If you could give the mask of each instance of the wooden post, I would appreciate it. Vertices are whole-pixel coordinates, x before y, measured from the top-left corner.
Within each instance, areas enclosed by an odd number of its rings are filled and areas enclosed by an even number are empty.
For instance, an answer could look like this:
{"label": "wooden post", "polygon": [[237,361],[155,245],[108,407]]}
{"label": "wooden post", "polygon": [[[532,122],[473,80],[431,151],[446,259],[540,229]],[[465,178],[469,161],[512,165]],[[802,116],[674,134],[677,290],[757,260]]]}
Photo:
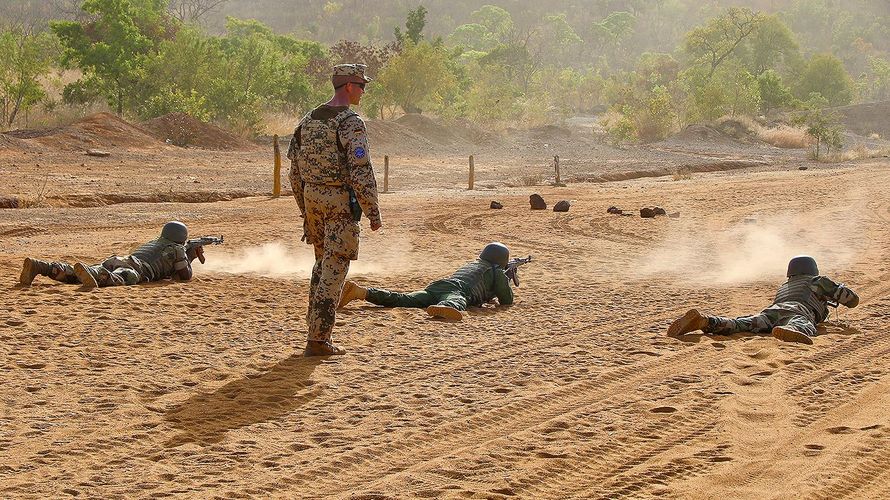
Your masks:
{"label": "wooden post", "polygon": [[557,186],[562,186],[560,172],[559,156],[555,154],[554,158],[555,178],[555,185]]}
{"label": "wooden post", "polygon": [[281,185],[280,179],[281,171],[281,162],[278,136],[276,133],[273,137],[274,163],[273,193],[273,197],[280,197]]}
{"label": "wooden post", "polygon": [[470,154],[469,159],[469,176],[468,189],[473,191],[474,187],[475,174],[474,171],[474,156]]}
{"label": "wooden post", "polygon": [[383,192],[386,193],[389,191],[389,159],[388,155],[384,155],[384,185]]}

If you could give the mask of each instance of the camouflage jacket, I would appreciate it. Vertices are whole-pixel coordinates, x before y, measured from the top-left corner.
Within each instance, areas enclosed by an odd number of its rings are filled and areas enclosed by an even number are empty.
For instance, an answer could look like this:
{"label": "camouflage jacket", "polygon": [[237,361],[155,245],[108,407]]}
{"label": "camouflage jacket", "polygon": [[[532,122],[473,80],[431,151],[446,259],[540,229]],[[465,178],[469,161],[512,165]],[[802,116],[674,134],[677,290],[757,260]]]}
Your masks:
{"label": "camouflage jacket", "polygon": [[302,184],[307,183],[350,187],[354,191],[356,198],[364,213],[373,222],[381,222],[376,181],[370,158],[366,128],[362,119],[346,106],[336,107],[322,105],[303,117],[294,132],[287,155],[291,162],[290,180],[301,212],[305,214],[305,204],[302,198]]}

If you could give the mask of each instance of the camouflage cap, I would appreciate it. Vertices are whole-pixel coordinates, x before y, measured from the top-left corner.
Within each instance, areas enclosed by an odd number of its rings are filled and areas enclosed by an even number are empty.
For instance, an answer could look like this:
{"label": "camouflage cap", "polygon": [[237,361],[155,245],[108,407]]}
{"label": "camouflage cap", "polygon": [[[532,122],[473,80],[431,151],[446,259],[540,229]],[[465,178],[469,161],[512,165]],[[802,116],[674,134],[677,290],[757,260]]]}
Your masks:
{"label": "camouflage cap", "polygon": [[366,65],[362,64],[339,64],[341,65],[334,66],[331,79],[334,86],[337,87],[341,86],[347,83],[367,83],[371,81],[371,78],[365,76]]}

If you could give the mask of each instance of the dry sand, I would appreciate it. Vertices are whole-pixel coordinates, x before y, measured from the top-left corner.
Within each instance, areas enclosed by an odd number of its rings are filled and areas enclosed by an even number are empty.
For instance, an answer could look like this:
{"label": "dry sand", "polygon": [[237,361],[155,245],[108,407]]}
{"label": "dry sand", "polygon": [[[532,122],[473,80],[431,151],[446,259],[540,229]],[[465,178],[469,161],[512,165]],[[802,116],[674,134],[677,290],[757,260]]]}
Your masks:
{"label": "dry sand", "polygon": [[[509,243],[515,255],[534,254],[535,262],[523,268],[515,306],[473,309],[461,324],[430,320],[422,310],[377,308],[356,302],[338,315],[335,340],[350,351],[346,356],[322,360],[301,358],[310,252],[300,241],[294,200],[253,197],[210,203],[125,203],[87,208],[63,207],[0,211],[0,307],[0,497],[127,497],[580,498],[652,497],[713,498],[878,498],[890,496],[890,310],[890,164],[886,160],[798,171],[795,165],[699,174],[676,182],[667,177],[554,187],[523,187],[481,191],[422,188],[422,172],[412,182],[400,176],[396,193],[382,195],[383,231],[364,231],[360,258],[351,275],[361,283],[408,290],[451,272],[492,239]],[[862,295],[861,307],[832,316],[813,346],[791,345],[762,335],[665,337],[667,324],[690,307],[734,316],[755,312],[769,303],[789,257],[804,251],[817,256],[823,272],[849,284]],[[166,220],[187,221],[193,234],[225,234],[226,246],[207,248],[208,262],[190,283],[164,283],[85,291],[39,277],[30,289],[15,286],[24,256],[94,262],[153,237]],[[67,179],[85,196],[121,191],[149,201],[192,167],[198,181],[215,186],[265,185],[263,158],[255,153],[230,156],[243,167],[226,174],[219,161],[185,162],[189,157],[160,150],[131,154],[127,162],[73,159],[54,168],[53,179]],[[632,210],[653,203],[681,213],[680,219],[625,217],[605,214],[610,204]],[[574,200],[570,213],[530,212],[527,198],[539,191],[551,205],[560,199]],[[2,161],[5,185],[26,184],[36,170],[9,167],[17,156]],[[103,166],[121,172],[118,189],[88,182]],[[459,185],[462,170],[426,162],[430,172]],[[155,163],[146,173],[135,166],[144,159]],[[488,210],[492,198],[505,204],[504,210]]]}

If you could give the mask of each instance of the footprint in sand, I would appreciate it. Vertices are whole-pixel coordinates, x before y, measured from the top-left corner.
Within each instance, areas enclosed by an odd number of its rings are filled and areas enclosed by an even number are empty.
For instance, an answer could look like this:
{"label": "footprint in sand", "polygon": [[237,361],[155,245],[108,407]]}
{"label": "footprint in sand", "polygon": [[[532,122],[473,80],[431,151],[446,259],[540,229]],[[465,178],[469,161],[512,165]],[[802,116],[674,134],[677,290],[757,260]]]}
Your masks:
{"label": "footprint in sand", "polygon": [[849,434],[855,431],[851,428],[846,426],[839,426],[835,427],[832,427],[825,430],[831,434]]}

